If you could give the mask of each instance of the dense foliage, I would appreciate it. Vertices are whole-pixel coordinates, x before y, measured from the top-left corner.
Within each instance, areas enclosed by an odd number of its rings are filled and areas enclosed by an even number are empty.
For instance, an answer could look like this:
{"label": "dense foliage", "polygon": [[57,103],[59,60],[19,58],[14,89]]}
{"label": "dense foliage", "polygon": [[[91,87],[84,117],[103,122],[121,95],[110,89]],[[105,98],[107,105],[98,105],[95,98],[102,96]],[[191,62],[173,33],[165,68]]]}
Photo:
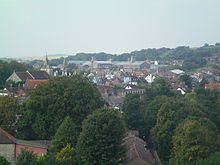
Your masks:
{"label": "dense foliage", "polygon": [[118,112],[114,110],[110,109],[102,108],[104,109],[99,109],[93,112],[93,114],[89,115],[87,119],[83,123],[82,131],[80,135],[78,140],[76,149],[78,161],[79,165],[118,165],[123,155],[124,151],[122,145],[122,140],[125,132],[124,125],[122,121]]}
{"label": "dense foliage", "polygon": [[173,152],[171,155],[170,165],[177,165],[175,164],[181,165],[190,164],[195,165],[199,159],[203,159],[206,158],[212,153],[216,151],[218,143],[217,137],[214,132],[210,130],[206,127],[199,123],[198,121],[194,120],[188,120],[177,127],[175,134],[175,136],[173,136]]}
{"label": "dense foliage", "polygon": [[0,156],[0,165],[10,165],[10,164],[4,157]]}
{"label": "dense foliage", "polygon": [[76,125],[73,121],[71,117],[67,116],[57,130],[56,133],[53,138],[51,142],[52,146],[51,145],[51,149],[53,152],[57,152],[59,151],[63,148],[68,144],[74,147],[75,147],[77,140],[78,136],[80,132],[79,127],[78,129]]}
{"label": "dense foliage", "polygon": [[81,124],[84,119],[96,109],[102,107],[104,103],[101,98],[100,94],[93,84],[89,83],[88,80],[79,76],[75,76],[73,77],[57,77],[52,79],[48,82],[41,85],[35,90],[30,93],[30,98],[24,103],[22,111],[22,117],[19,123],[19,137],[27,139],[51,139],[54,135],[57,129],[60,125],[66,116],[70,116],[77,127],[81,128]]}
{"label": "dense foliage", "polygon": [[22,150],[18,157],[16,161],[16,165],[36,165],[37,159],[36,161],[36,156],[33,152],[26,150]]}
{"label": "dense foliage", "polygon": [[142,125],[142,121],[136,119],[141,119],[141,112],[140,105],[141,107],[140,100],[140,96],[137,94],[130,94],[126,95],[122,109],[123,113],[123,118],[125,121],[126,125],[129,130],[140,130],[140,126]]}
{"label": "dense foliage", "polygon": [[15,133],[16,127],[17,116],[19,112],[20,108],[20,106],[18,104],[18,100],[16,98],[8,96],[4,96],[6,97],[0,97],[0,127],[1,127],[7,131],[13,134]]}
{"label": "dense foliage", "polygon": [[[143,100],[138,100],[142,106],[138,106],[131,101],[130,106],[136,105],[134,110],[137,112],[142,111],[144,105],[145,112],[144,119],[146,136],[149,148],[155,149],[159,155],[162,161],[169,162],[173,164],[195,165],[199,160],[204,160],[208,159],[209,155],[220,150],[219,141],[218,141],[220,125],[220,93],[217,91],[204,89],[204,87],[200,86],[192,92],[190,92],[185,95],[180,95],[169,90],[169,86],[166,85],[166,82],[161,79],[156,79],[146,90],[145,96]],[[131,123],[139,122],[143,117],[136,115],[136,116]],[[186,75],[181,78],[186,84],[191,82]],[[127,99],[125,99],[124,106],[128,106]],[[198,141],[198,145],[194,144]]]}

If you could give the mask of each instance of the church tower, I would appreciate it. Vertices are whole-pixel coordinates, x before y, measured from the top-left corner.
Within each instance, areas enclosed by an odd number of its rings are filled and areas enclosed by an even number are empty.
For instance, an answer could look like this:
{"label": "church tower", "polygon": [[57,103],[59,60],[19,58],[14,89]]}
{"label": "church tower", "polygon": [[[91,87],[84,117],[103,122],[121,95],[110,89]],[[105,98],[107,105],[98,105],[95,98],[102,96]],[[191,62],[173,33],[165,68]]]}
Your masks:
{"label": "church tower", "polygon": [[50,76],[54,76],[54,73],[52,68],[49,64],[49,62],[47,54],[46,55],[45,60],[43,65],[41,69],[39,70],[44,71],[46,71]]}

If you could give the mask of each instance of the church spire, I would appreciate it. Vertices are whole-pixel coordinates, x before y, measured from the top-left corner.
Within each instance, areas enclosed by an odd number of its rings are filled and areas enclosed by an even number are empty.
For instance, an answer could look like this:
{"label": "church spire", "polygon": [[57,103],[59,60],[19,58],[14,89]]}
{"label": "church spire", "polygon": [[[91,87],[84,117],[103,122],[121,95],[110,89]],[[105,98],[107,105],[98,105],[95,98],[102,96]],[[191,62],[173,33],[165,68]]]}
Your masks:
{"label": "church spire", "polygon": [[46,52],[45,65],[46,66],[50,65],[49,64],[48,55],[47,57],[47,52]]}

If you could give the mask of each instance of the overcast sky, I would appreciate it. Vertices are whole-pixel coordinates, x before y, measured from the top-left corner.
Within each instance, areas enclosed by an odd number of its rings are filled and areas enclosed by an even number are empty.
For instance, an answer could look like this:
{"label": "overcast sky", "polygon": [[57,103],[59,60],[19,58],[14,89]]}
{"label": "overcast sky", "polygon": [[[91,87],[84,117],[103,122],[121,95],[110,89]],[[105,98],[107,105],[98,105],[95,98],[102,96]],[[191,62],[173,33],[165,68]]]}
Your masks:
{"label": "overcast sky", "polygon": [[44,56],[46,51],[49,54],[61,53],[68,54],[73,54],[81,52],[97,52],[120,53],[147,48],[172,47],[183,45],[194,47],[201,46],[205,43],[214,44],[220,41],[220,0],[0,0],[0,57],[31,57]]}

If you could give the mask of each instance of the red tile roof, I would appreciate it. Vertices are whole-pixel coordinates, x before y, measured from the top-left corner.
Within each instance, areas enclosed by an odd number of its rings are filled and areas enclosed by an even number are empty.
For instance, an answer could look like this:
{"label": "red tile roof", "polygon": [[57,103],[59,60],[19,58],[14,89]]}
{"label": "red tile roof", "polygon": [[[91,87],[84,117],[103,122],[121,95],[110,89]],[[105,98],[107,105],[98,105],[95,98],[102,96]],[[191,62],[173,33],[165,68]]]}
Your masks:
{"label": "red tile roof", "polygon": [[210,84],[206,84],[205,87],[206,89],[219,90],[220,90],[220,83],[212,83]]}
{"label": "red tile roof", "polygon": [[34,89],[39,85],[48,81],[49,80],[27,80],[24,86],[25,89]]}

